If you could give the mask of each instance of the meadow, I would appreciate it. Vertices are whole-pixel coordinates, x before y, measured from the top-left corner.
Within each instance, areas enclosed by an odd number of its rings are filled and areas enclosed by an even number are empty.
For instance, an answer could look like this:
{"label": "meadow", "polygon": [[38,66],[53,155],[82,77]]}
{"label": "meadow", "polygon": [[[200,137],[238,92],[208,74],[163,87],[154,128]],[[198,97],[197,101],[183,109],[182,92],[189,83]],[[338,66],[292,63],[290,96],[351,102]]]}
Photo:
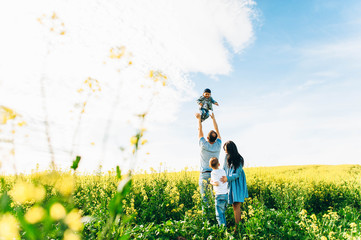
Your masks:
{"label": "meadow", "polygon": [[121,175],[119,170],[97,175],[82,175],[71,172],[34,172],[29,175],[3,176],[1,180],[0,199],[0,239],[169,239],[342,239],[361,239],[361,165],[342,165],[332,166],[308,165],[297,166],[245,168],[250,196],[242,206],[242,223],[238,233],[233,234],[234,221],[232,207],[228,206],[226,215],[228,228],[218,227],[216,222],[213,202],[207,215],[202,212],[202,204],[198,187],[199,172],[194,171],[137,173],[132,176]]}

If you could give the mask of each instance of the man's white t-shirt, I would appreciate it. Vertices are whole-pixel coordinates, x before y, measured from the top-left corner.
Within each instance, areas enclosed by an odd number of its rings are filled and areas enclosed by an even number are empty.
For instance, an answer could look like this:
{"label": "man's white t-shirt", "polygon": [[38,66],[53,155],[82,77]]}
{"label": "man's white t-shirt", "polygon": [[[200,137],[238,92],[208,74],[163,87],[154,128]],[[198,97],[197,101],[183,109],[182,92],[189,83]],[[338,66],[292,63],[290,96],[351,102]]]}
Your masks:
{"label": "man's white t-shirt", "polygon": [[218,195],[223,194],[227,194],[228,192],[227,187],[228,183],[227,182],[223,183],[219,180],[223,177],[221,176],[226,176],[225,170],[223,169],[213,169],[211,173],[211,179],[213,182],[217,182],[220,184],[217,186],[213,186],[214,188],[215,194]]}

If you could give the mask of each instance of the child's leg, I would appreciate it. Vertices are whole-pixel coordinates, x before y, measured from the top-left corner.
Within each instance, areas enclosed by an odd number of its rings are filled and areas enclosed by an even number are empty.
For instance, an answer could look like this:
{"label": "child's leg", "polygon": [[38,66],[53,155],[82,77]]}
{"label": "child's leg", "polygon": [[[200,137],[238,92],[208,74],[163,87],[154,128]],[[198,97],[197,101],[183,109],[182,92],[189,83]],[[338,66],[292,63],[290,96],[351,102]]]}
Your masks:
{"label": "child's leg", "polygon": [[216,195],[215,202],[216,218],[219,225],[219,226],[223,225],[226,226],[226,220],[225,216],[227,200],[227,195],[225,194],[221,194],[223,195]]}
{"label": "child's leg", "polygon": [[201,120],[202,122],[208,118],[209,116],[209,111],[206,109],[202,108],[200,109],[201,115]]}

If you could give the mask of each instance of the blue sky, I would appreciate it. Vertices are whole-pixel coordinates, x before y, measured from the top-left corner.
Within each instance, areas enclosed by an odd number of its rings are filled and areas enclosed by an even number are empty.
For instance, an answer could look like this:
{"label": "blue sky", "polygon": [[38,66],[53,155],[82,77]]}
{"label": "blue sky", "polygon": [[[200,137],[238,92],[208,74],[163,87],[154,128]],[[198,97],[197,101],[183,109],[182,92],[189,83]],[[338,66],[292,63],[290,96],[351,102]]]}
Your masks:
{"label": "blue sky", "polygon": [[[359,1],[289,1],[275,0],[245,1],[229,0],[199,1],[185,0],[172,2],[161,0],[137,2],[131,1],[101,3],[91,0],[91,4],[74,3],[70,12],[66,2],[37,0],[33,3],[23,1],[24,8],[19,9],[17,4],[9,3],[0,7],[0,28],[4,34],[0,44],[0,104],[16,110],[28,124],[12,134],[9,126],[0,126],[1,139],[15,138],[16,154],[11,157],[11,145],[0,141],[3,172],[12,169],[13,162],[17,163],[19,171],[33,169],[38,162],[43,169],[49,167],[49,155],[43,131],[43,115],[42,100],[39,90],[39,76],[46,76],[46,88],[50,96],[47,100],[56,161],[59,167],[67,168],[71,163],[70,149],[75,146],[76,152],[83,157],[80,168],[83,172],[97,169],[99,159],[103,159],[104,170],[114,168],[117,164],[126,169],[132,161],[125,153],[119,150],[121,145],[130,151],[129,139],[138,127],[133,115],[142,111],[152,97],[152,91],[158,91],[146,126],[148,143],[141,147],[137,169],[157,168],[161,165],[169,170],[179,170],[185,167],[199,169],[199,157],[196,114],[198,108],[195,101],[205,88],[211,88],[213,97],[221,105],[214,107],[223,141],[234,140],[244,158],[247,167],[312,164],[359,164],[361,153],[361,80],[361,22]],[[85,99],[77,91],[88,76],[98,79],[103,90],[90,99],[78,136],[73,137],[79,104]],[[151,92],[139,85],[149,84],[149,71],[158,69],[168,76],[167,87],[155,86]],[[119,105],[113,115],[112,125],[105,141],[104,132],[118,88],[120,89]],[[126,54],[119,61],[109,60],[109,48],[125,46]],[[66,34],[60,36],[48,31],[50,26],[60,26],[63,21]],[[208,132],[212,126],[209,120],[204,123],[204,131]],[[50,20],[55,11],[57,18]],[[36,21],[40,16],[43,22]]]}
{"label": "blue sky", "polygon": [[[212,89],[212,96],[221,103],[215,110],[219,123],[223,140],[231,140],[235,141],[246,160],[246,166],[265,166],[315,164],[359,164],[361,152],[360,123],[361,98],[359,92],[361,86],[359,61],[360,63],[361,32],[360,3],[356,1],[257,1],[257,17],[254,23],[254,40],[240,53],[231,55],[233,72],[226,76],[222,75],[212,76],[201,74],[191,74],[190,78],[194,81],[196,91],[201,94],[205,87]],[[171,125],[162,137],[181,138],[176,148],[190,149],[193,154],[179,153],[188,165],[197,165],[197,144],[195,119],[189,118],[196,109],[195,101],[184,102],[178,115],[179,119]],[[170,166],[182,165],[169,161]],[[212,126],[206,123],[206,129],[210,130]],[[178,131],[172,129],[183,129]]]}

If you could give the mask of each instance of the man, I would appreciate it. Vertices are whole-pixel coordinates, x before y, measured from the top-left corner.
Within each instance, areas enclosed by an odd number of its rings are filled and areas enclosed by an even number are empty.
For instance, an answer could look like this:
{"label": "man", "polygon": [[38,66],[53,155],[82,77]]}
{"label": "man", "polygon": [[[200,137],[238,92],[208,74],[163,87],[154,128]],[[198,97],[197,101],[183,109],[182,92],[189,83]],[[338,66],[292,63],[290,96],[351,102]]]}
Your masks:
{"label": "man", "polygon": [[221,147],[222,142],[221,141],[221,137],[219,132],[217,123],[213,112],[210,118],[212,118],[215,131],[213,129],[208,133],[207,140],[205,139],[203,134],[201,117],[199,113],[196,116],[198,120],[199,142],[200,148],[201,148],[200,153],[200,175],[199,180],[200,192],[204,202],[207,204],[208,200],[206,194],[207,189],[210,185],[210,181],[212,168],[209,165],[209,160],[213,157],[219,158]]}

